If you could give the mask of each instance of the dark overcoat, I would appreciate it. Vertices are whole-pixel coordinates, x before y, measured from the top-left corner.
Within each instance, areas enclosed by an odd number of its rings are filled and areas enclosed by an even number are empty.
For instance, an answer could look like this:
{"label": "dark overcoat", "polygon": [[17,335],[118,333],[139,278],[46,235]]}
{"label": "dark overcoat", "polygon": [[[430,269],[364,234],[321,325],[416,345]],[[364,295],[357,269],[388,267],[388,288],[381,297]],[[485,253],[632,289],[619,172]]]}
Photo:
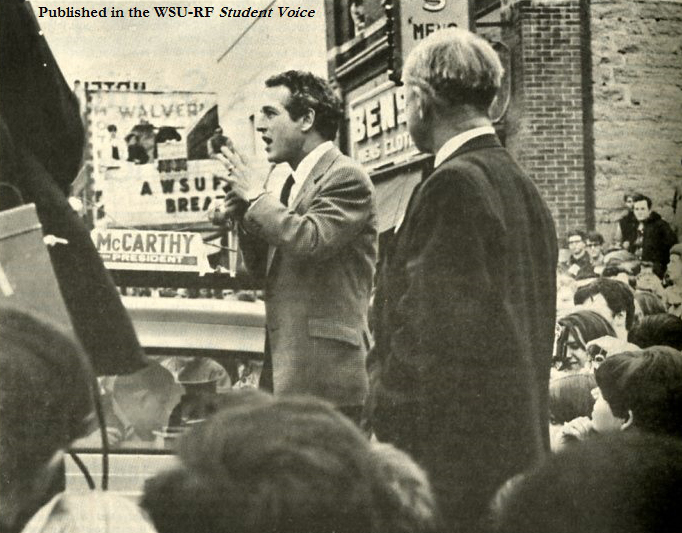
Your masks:
{"label": "dark overcoat", "polygon": [[524,174],[493,134],[471,139],[432,172],[414,192],[393,248],[380,273],[375,301],[376,345],[369,359],[372,387],[373,422],[376,435],[408,450],[428,471],[451,530],[474,531],[477,520],[484,514],[487,502],[499,485],[537,460],[548,447],[548,389],[555,320],[557,247],[553,218],[533,182]]}

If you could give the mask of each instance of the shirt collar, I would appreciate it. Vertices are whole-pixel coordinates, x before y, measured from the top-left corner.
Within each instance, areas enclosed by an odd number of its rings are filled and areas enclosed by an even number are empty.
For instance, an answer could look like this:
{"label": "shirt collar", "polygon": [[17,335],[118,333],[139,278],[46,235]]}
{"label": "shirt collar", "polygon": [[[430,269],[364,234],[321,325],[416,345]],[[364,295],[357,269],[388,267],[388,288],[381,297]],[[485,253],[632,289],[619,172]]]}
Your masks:
{"label": "shirt collar", "polygon": [[449,139],[437,152],[434,161],[434,167],[437,167],[467,142],[476,137],[496,133],[493,126],[481,126],[463,132]]}
{"label": "shirt collar", "polygon": [[333,141],[325,141],[319,145],[306,155],[300,163],[295,171],[292,173],[295,183],[300,184],[304,181],[324,154],[334,146]]}

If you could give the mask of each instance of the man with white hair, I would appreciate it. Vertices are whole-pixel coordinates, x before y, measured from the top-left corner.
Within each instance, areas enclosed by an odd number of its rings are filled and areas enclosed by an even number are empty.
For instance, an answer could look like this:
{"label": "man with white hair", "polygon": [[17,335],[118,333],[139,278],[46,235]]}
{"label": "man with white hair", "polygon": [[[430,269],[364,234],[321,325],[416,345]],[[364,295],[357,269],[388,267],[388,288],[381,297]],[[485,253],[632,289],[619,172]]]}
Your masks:
{"label": "man with white hair", "polygon": [[548,387],[555,319],[557,245],[553,219],[537,189],[499,142],[487,111],[500,85],[503,70],[498,56],[486,41],[463,29],[448,29],[434,33],[419,44],[406,60],[403,76],[406,89],[408,129],[418,149],[435,154],[434,171],[415,189],[392,251],[380,274],[375,302],[376,318],[376,345],[368,361],[372,387],[371,419],[376,436],[408,451],[429,473],[449,531],[480,531],[490,498],[504,481],[532,465],[548,447]]}

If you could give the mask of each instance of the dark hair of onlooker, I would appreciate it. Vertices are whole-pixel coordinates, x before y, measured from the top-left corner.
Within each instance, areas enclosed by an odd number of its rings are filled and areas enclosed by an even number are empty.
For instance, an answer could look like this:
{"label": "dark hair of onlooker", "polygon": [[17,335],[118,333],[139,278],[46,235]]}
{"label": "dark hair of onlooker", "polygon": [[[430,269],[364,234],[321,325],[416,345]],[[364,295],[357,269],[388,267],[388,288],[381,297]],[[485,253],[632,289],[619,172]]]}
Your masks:
{"label": "dark hair of onlooker", "polygon": [[548,456],[544,463],[528,474],[514,486],[508,495],[496,520],[496,533],[630,533],[682,531],[682,443],[679,439],[641,434],[619,433],[611,435],[591,438]]}
{"label": "dark hair of onlooker", "polygon": [[382,512],[377,512],[377,527],[375,531],[384,533],[431,533],[439,531],[440,519],[434,495],[426,473],[415,463],[409,455],[390,444],[377,442],[372,444],[372,451],[379,484],[383,489],[381,499],[384,503],[375,507]]}
{"label": "dark hair of onlooker", "polygon": [[633,426],[644,431],[682,437],[682,353],[672,348],[663,346],[654,346],[639,351],[625,352],[608,357],[595,371],[595,378],[603,398],[609,405],[614,416],[625,419],[629,418],[629,411],[632,411]]}
{"label": "dark hair of onlooker", "polygon": [[649,197],[642,194],[637,194],[633,195],[633,200],[635,203],[643,201],[646,201],[648,208],[651,209],[652,205],[652,201]]}
{"label": "dark hair of onlooker", "polygon": [[636,345],[642,349],[654,346],[668,346],[678,350],[682,350],[682,319],[676,316],[663,312],[643,317],[628,333],[628,341]]}
{"label": "dark hair of onlooker", "polygon": [[550,419],[553,424],[562,424],[581,416],[590,416],[595,400],[591,392],[596,387],[596,383],[593,374],[579,373],[562,376],[550,381],[549,390],[549,399]]}
{"label": "dark hair of onlooker", "polygon": [[582,230],[578,229],[573,229],[568,231],[567,236],[567,241],[573,236],[579,236],[584,241],[582,242],[586,242],[587,236],[586,232]]}
{"label": "dark hair of onlooker", "polygon": [[591,231],[587,233],[586,241],[589,242],[596,243],[600,246],[604,244],[604,239],[601,233],[595,231]]}
{"label": "dark hair of onlooker", "polygon": [[627,193],[623,195],[623,200],[625,203],[628,199],[629,198],[634,199],[634,197],[638,194],[636,193]]}
{"label": "dark hair of onlooker", "polygon": [[254,533],[269,532],[292,533],[352,533],[373,530],[374,480],[369,442],[354,424],[325,402],[311,398],[271,398],[262,393],[251,393],[247,400],[227,407],[182,438],[178,446],[179,466],[148,481],[142,501],[159,533],[185,533],[198,530],[214,533]]}
{"label": "dark hair of onlooker", "polygon": [[46,494],[35,494],[38,478],[46,478],[45,469],[52,458],[59,450],[66,449],[71,442],[87,433],[89,426],[89,416],[93,411],[92,394],[94,378],[89,364],[82,350],[68,333],[31,311],[3,303],[0,307],[0,496],[4,504],[2,529],[17,525],[5,523],[11,507],[29,515],[36,511]]}
{"label": "dark hair of onlooker", "polygon": [[595,296],[601,293],[614,316],[625,311],[626,329],[629,330],[634,325],[635,317],[634,296],[632,291],[629,286],[618,280],[606,278],[600,278],[590,283],[574,294],[574,305],[582,305],[587,299]]}
{"label": "dark hair of onlooker", "polygon": [[311,109],[315,112],[314,127],[325,140],[334,140],[343,116],[343,112],[340,100],[333,92],[325,80],[309,72],[290,70],[268,78],[265,83],[266,87],[286,86],[292,94],[285,106],[292,120],[296,120]]}
{"label": "dark hair of onlooker", "polygon": [[117,129],[116,125],[112,124],[111,124],[107,126],[107,131],[110,132],[116,132],[117,130]]}
{"label": "dark hair of onlooker", "polygon": [[666,313],[666,309],[664,303],[657,295],[645,290],[638,290],[633,294],[644,316],[655,315],[655,314]]}
{"label": "dark hair of onlooker", "polygon": [[559,363],[559,370],[564,370],[564,361],[566,357],[566,347],[570,334],[581,344],[584,350],[588,342],[603,336],[616,336],[615,331],[610,323],[601,315],[591,310],[580,310],[564,316],[560,318],[557,322],[561,329],[561,331],[557,339],[554,360]]}

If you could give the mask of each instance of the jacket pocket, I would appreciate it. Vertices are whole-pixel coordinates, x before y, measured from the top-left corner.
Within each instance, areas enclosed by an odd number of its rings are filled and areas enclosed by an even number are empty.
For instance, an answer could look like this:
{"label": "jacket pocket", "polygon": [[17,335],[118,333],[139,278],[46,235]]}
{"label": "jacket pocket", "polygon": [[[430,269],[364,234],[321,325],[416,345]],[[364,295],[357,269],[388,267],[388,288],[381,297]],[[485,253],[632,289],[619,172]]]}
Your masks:
{"label": "jacket pocket", "polygon": [[311,337],[330,339],[346,343],[356,347],[360,347],[362,339],[359,331],[332,319],[320,318],[308,318],[308,332]]}

